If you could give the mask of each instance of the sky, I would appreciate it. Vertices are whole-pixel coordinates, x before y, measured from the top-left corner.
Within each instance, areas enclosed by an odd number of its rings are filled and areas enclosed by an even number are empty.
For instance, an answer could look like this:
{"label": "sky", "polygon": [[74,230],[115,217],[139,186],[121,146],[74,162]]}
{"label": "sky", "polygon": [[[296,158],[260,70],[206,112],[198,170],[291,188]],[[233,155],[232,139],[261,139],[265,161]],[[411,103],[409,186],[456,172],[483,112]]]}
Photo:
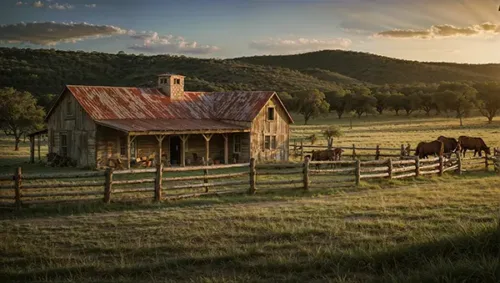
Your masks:
{"label": "sky", "polygon": [[366,52],[407,60],[471,63],[500,63],[500,0],[285,0],[45,0],[0,0],[0,47],[47,48],[115,53],[120,52],[149,55],[162,54],[173,54],[204,58],[228,58],[257,55],[291,54],[330,49],[339,49]]}

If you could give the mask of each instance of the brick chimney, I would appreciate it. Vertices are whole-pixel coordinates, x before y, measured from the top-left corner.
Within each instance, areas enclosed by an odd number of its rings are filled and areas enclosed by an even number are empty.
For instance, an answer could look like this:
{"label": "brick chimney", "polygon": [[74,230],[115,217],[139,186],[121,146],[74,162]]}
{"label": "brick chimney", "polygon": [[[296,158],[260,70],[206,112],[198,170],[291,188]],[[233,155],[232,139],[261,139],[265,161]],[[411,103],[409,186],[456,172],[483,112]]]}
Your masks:
{"label": "brick chimney", "polygon": [[162,74],[158,75],[158,88],[160,88],[166,95],[170,96],[172,100],[181,99],[183,98],[184,94],[184,79],[185,77],[181,75],[171,74]]}

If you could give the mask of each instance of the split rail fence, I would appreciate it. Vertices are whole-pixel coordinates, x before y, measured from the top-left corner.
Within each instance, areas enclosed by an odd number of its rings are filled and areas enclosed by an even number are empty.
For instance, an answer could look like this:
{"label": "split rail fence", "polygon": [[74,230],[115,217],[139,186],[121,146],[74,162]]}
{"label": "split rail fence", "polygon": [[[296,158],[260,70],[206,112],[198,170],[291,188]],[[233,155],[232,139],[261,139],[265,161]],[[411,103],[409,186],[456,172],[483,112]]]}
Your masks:
{"label": "split rail fence", "polygon": [[[357,146],[354,144],[351,146],[334,146],[334,148],[339,148],[344,150],[342,157],[353,160],[357,159],[372,158],[378,160],[382,158],[403,157],[410,155],[414,153],[415,149],[409,148],[403,144],[398,148],[394,147],[382,147],[379,145],[374,146],[376,147]],[[316,145],[306,144],[304,140],[300,139],[301,140],[294,140],[290,145],[289,149],[292,156],[299,157],[302,159],[306,156],[311,154],[313,150],[325,150],[329,148],[325,145]]]}
{"label": "split rail fence", "polygon": [[459,173],[478,169],[489,171],[490,167],[500,174],[500,157],[484,157],[462,158],[458,155],[449,159],[442,157],[423,159],[414,158],[399,160],[392,159],[363,161],[359,160],[321,161],[311,161],[307,158],[301,163],[256,164],[253,158],[250,163],[242,164],[184,167],[165,167],[161,165],[156,168],[123,170],[117,171],[110,169],[102,171],[50,174],[22,174],[22,168],[17,168],[14,175],[0,175],[0,200],[2,205],[21,207],[25,205],[64,202],[79,202],[87,200],[104,200],[104,202],[135,200],[143,198],[157,201],[211,195],[245,193],[254,194],[261,191],[291,189],[339,188],[358,186],[362,180],[377,179],[397,179],[417,177],[427,175],[442,175],[447,171]]}

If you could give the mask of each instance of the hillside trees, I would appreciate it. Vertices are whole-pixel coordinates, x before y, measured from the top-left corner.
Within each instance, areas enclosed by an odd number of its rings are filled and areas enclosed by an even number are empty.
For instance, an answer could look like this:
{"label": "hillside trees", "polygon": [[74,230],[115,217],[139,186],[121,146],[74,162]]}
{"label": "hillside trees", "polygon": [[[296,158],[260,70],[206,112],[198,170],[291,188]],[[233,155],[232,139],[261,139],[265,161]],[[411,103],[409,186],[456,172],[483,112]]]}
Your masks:
{"label": "hillside trees", "polygon": [[475,87],[478,92],[476,104],[481,114],[488,119],[488,123],[492,122],[494,118],[500,110],[500,83],[488,83],[476,84]]}
{"label": "hillside trees", "polygon": [[476,99],[476,95],[477,91],[472,87],[466,84],[460,83],[441,83],[438,88],[438,92],[435,96],[435,100],[439,108],[445,110],[447,109],[456,112],[456,117],[460,119],[460,126],[463,126],[463,118],[468,116],[474,107]]}
{"label": "hillside trees", "polygon": [[395,111],[396,115],[399,116],[399,111],[403,109],[404,107],[404,102],[405,98],[403,94],[399,93],[394,93],[390,95],[388,102],[389,107],[394,111]]}
{"label": "hillside trees", "polygon": [[339,88],[333,91],[327,92],[325,94],[325,98],[327,102],[328,102],[330,106],[329,111],[335,111],[339,119],[341,119],[344,114],[345,113],[350,111],[351,107],[351,97],[348,90],[345,89],[341,87],[339,87]]}
{"label": "hillside trees", "polygon": [[350,100],[351,98],[351,108],[356,114],[360,118],[364,114],[372,113],[377,101],[376,98],[371,95],[371,90],[363,86],[356,86],[351,89]]}
{"label": "hillside trees", "polygon": [[310,119],[316,118],[320,116],[329,112],[330,105],[326,102],[324,93],[316,89],[312,90],[307,90],[298,92],[294,95],[297,100],[297,112],[304,116],[304,124],[307,124]]}
{"label": "hillside trees", "polygon": [[0,90],[0,127],[4,132],[7,135],[13,136],[15,140],[15,151],[19,151],[19,144],[21,137],[30,131],[40,128],[44,118],[45,112],[42,107],[36,104],[36,100],[30,93],[18,91],[12,88],[4,88]]}
{"label": "hillside trees", "polygon": [[405,111],[407,116],[408,116],[416,110],[418,110],[419,109],[421,105],[421,101],[419,96],[415,93],[411,93],[413,94],[405,95],[404,98],[402,100],[402,106]]}
{"label": "hillside trees", "polygon": [[376,103],[375,107],[377,112],[381,115],[383,114],[384,110],[387,110],[385,109],[389,108],[389,103],[391,94],[389,92],[383,91],[378,91],[374,94],[375,100],[376,98]]}

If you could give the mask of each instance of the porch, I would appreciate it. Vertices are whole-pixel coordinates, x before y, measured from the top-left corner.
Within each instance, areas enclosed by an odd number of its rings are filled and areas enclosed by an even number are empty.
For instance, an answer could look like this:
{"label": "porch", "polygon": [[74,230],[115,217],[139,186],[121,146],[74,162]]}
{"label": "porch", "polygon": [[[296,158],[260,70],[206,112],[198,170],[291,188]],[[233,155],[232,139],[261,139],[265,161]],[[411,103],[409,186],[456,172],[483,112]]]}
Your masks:
{"label": "porch", "polygon": [[97,129],[97,154],[96,159],[98,167],[112,167],[126,169],[133,167],[153,167],[161,162],[165,166],[190,166],[218,164],[231,164],[248,162],[250,158],[250,129],[235,125],[224,123],[219,123],[217,128],[207,128],[206,124],[200,123],[199,127],[204,127],[205,129],[164,130],[144,131],[128,131],[116,127],[112,128],[102,124]]}

